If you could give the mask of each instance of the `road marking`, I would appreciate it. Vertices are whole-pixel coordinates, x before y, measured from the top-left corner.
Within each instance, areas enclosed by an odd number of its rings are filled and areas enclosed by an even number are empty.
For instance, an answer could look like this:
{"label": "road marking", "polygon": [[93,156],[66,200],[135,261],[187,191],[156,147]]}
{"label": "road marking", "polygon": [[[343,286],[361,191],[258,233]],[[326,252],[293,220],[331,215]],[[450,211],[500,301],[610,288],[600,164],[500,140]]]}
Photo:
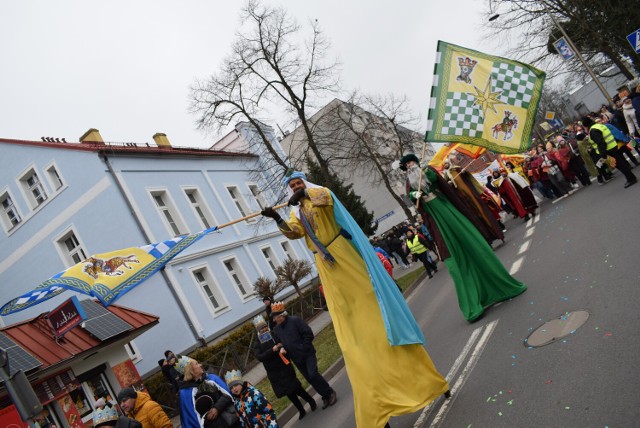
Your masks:
{"label": "road marking", "polygon": [[524,260],[524,257],[521,257],[513,263],[509,272],[510,275],[513,275],[518,272]]}
{"label": "road marking", "polygon": [[[459,379],[466,376],[475,366],[475,362],[479,355],[485,347],[485,343],[495,328],[499,320],[495,320],[485,326],[477,328],[473,331],[466,344],[462,350],[451,368],[445,378],[450,383],[460,369],[463,363],[466,359],[474,344],[475,348],[460,377],[451,390],[452,395],[462,386]],[[434,400],[426,406],[414,424],[414,428],[421,428],[433,409]],[[486,328],[485,332],[480,340],[476,345],[475,343],[482,330]],[[449,402],[454,398],[444,401]]]}
{"label": "road marking", "polygon": [[444,401],[429,428],[438,427],[443,422],[449,410],[451,405],[455,399],[455,395],[463,386],[471,372],[475,368],[480,356],[484,350],[489,339],[496,327],[498,320],[495,320],[486,326],[486,328],[482,336],[479,340],[464,369],[451,389],[452,397],[449,399]]}
{"label": "road marking", "polygon": [[517,253],[517,254],[521,254],[526,251],[527,251],[530,245],[531,241],[529,240],[525,241],[524,241],[522,245],[520,247]]}
{"label": "road marking", "polygon": [[[524,238],[528,238],[533,234],[535,230],[535,226],[528,228],[525,233]],[[536,220],[534,221],[537,221],[537,217]]]}

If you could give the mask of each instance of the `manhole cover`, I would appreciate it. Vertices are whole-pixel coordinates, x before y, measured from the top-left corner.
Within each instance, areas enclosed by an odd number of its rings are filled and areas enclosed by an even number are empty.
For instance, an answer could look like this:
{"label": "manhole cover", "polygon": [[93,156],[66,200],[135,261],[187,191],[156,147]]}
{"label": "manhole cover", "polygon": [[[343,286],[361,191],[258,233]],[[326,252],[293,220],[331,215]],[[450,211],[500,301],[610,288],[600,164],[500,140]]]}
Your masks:
{"label": "manhole cover", "polygon": [[572,312],[568,312],[562,315],[557,319],[550,320],[532,332],[525,341],[525,346],[536,347],[540,347],[557,341],[574,332],[586,322],[589,317],[589,313],[585,309]]}

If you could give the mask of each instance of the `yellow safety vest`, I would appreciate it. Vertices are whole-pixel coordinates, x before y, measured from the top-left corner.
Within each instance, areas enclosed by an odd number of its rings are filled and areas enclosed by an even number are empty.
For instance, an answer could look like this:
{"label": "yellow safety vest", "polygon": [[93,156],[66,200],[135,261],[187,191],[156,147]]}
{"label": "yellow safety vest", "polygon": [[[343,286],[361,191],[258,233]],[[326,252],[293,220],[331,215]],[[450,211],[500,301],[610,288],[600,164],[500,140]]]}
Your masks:
{"label": "yellow safety vest", "polygon": [[[590,130],[595,128],[601,132],[605,141],[606,145],[606,150],[608,151],[613,149],[617,147],[617,143],[613,135],[606,125],[602,124],[595,124],[591,126]],[[590,143],[596,152],[600,155],[604,155],[598,151],[597,143],[590,138],[589,139]]]}
{"label": "yellow safety vest", "polygon": [[418,235],[415,235],[412,241],[407,239],[407,245],[412,254],[421,254],[427,251],[427,249],[419,240],[419,239]]}

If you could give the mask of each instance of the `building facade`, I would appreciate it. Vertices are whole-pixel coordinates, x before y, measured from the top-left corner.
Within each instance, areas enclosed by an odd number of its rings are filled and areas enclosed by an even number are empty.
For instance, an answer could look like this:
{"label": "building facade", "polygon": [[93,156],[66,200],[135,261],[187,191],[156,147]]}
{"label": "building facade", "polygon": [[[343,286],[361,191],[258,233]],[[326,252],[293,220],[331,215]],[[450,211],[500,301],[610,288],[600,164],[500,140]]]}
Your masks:
{"label": "building facade", "polygon": [[[154,243],[224,224],[259,211],[261,206],[272,203],[276,196],[263,184],[271,180],[260,176],[257,155],[172,147],[164,133],[154,136],[157,146],[126,144],[105,144],[97,130],[90,130],[76,143],[0,139],[3,155],[0,159],[0,299],[2,304],[33,289],[43,281],[94,254]],[[287,257],[312,260],[302,241],[288,241],[273,224],[257,216],[225,227],[204,237],[168,263],[165,268],[120,298],[117,303],[159,316],[159,326],[124,345],[142,376],[157,369],[157,362],[167,348],[181,354],[214,340],[263,309],[262,302],[255,298],[252,285],[259,276],[274,277],[273,269]],[[36,316],[66,299],[71,292],[65,292],[51,300],[23,311],[2,317],[2,325],[8,325]]]}
{"label": "building facade", "polygon": [[[386,187],[382,180],[382,173],[389,176],[393,192],[403,200],[406,206],[413,206],[405,197],[404,179],[400,172],[392,169],[391,164],[405,154],[411,152],[422,155],[423,144],[426,144],[424,160],[432,158],[435,153],[434,147],[429,143],[423,143],[424,136],[401,126],[395,126],[389,120],[371,113],[350,103],[334,99],[310,118],[309,123],[320,151],[325,159],[330,159],[330,169],[340,177],[345,183],[352,184],[354,192],[361,197],[367,209],[374,213],[374,218],[378,225],[376,233],[383,233],[407,219],[405,212],[398,201]],[[303,169],[306,162],[306,156],[311,153],[306,135],[302,127],[298,127],[282,139],[281,144],[285,152],[289,154],[293,164]],[[374,155],[382,167],[382,172],[369,159]],[[353,157],[354,150],[362,150],[362,156]],[[363,152],[370,149],[369,153]]]}

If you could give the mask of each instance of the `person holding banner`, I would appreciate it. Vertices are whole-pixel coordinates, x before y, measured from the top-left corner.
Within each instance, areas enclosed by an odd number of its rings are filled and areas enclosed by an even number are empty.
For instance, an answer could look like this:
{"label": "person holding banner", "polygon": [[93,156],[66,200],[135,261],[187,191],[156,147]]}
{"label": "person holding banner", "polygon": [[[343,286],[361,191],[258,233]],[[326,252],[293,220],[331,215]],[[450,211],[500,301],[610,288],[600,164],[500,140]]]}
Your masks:
{"label": "person holding banner", "polygon": [[380,262],[367,238],[342,204],[329,189],[310,183],[302,172],[290,172],[284,180],[290,196],[289,203],[293,207],[287,222],[271,208],[263,209],[262,214],[275,220],[281,232],[289,239],[304,238],[309,249],[313,252],[338,342],[342,351],[353,392],[356,425],[361,428],[383,428],[391,417],[413,412],[421,409],[442,394],[449,396],[449,385],[435,367],[424,347],[424,337],[404,298]]}
{"label": "person holding banner", "polygon": [[457,294],[459,306],[466,320],[470,322],[478,321],[488,306],[520,295],[527,289],[525,285],[511,276],[475,227],[450,201],[448,196],[453,191],[443,178],[430,166],[423,170],[419,167],[419,159],[413,154],[407,154],[400,159],[400,168],[407,172],[407,192],[411,200],[420,201],[418,209],[432,233],[441,257],[453,279]]}

